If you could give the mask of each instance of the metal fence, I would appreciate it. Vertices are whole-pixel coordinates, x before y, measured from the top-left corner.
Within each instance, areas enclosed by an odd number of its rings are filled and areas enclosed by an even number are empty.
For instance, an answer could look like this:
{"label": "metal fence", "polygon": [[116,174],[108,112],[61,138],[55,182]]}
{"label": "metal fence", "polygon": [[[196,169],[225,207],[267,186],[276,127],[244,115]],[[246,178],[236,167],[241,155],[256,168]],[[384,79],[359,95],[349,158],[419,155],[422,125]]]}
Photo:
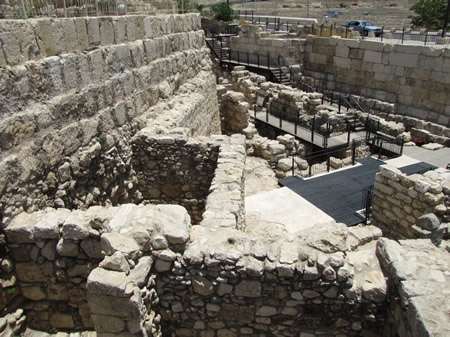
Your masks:
{"label": "metal fence", "polygon": [[44,17],[70,17],[93,16],[106,16],[132,14],[155,14],[156,11],[171,12],[176,12],[176,1],[161,0],[157,1],[143,0],[130,1],[126,0],[0,0],[0,18],[7,19],[22,19]]}
{"label": "metal fence", "polygon": [[[444,35],[442,31],[428,31],[427,29],[415,30],[405,27],[397,29],[387,29],[382,26],[382,34],[376,37],[366,36],[361,36],[362,39],[384,41],[388,43],[397,44],[426,45],[446,45],[450,44],[450,33],[445,31]],[[268,30],[283,32],[289,32],[292,27],[302,20],[301,18],[273,17],[260,16],[252,11],[240,11],[239,16],[246,21],[255,24],[265,25]],[[345,38],[349,38],[353,35],[351,29],[342,26],[337,24],[303,24],[305,34],[310,34],[320,36],[328,36],[337,35]]]}

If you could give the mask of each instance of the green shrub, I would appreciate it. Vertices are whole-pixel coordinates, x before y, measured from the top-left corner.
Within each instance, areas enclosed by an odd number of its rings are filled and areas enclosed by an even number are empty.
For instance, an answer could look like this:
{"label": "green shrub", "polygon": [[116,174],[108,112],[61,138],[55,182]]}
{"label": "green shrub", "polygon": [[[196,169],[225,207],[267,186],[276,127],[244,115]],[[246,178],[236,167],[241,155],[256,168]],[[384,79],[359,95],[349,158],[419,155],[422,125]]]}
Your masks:
{"label": "green shrub", "polygon": [[231,21],[236,18],[234,11],[229,5],[228,3],[224,2],[219,4],[212,6],[212,11],[216,20],[227,21]]}

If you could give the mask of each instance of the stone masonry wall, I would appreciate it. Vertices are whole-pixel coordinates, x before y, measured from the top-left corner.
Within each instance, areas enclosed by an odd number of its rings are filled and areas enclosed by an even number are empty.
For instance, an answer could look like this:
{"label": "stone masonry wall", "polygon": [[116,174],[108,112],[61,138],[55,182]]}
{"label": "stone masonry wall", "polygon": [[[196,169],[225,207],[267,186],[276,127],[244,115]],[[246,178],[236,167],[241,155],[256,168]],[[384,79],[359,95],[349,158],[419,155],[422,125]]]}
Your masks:
{"label": "stone masonry wall", "polygon": [[157,125],[161,128],[186,127],[192,135],[207,135],[221,132],[214,78],[198,14],[159,16],[132,16],[93,18],[4,20],[0,23],[2,32],[0,103],[1,107],[0,134],[0,208],[3,218],[9,218],[24,210],[32,211],[49,207],[81,208],[96,204],[119,204],[136,197],[135,172],[130,164],[132,151],[130,139],[140,129],[150,125]]}
{"label": "stone masonry wall", "polygon": [[[448,223],[450,217],[449,198],[450,192],[449,185],[450,181],[449,174],[443,168],[428,172],[423,175],[417,174],[407,176],[395,168],[387,165],[380,166],[380,173],[376,173],[375,194],[373,200],[372,210],[374,223],[382,229],[385,236],[391,237],[397,239],[411,239],[420,237],[414,227],[418,222],[419,218],[426,214],[433,213],[444,223]],[[427,228],[430,230],[435,230],[439,228]]]}
{"label": "stone masonry wall", "polygon": [[[92,207],[85,211],[56,210],[52,209],[29,214],[22,213],[4,228],[9,244],[21,246],[23,252],[33,252],[28,261],[15,261],[15,270],[18,275],[18,287],[25,289],[25,315],[37,318],[32,322],[41,328],[76,329],[94,327],[98,336],[154,336],[175,334],[181,336],[265,335],[270,336],[289,335],[300,332],[318,336],[322,334],[356,336],[373,333],[381,335],[385,312],[386,282],[374,254],[374,240],[382,234],[375,227],[359,227],[349,230],[345,225],[332,223],[319,230],[315,228],[286,238],[285,234],[261,232],[247,233],[228,227],[192,226],[186,210],[176,205],[135,205],[129,204],[118,207]],[[66,298],[72,288],[73,281],[78,285],[75,297]]]}
{"label": "stone masonry wall", "polygon": [[139,198],[136,202],[143,201],[153,203],[172,203],[176,202],[186,208],[191,216],[193,223],[197,224],[201,221],[211,183],[213,179],[217,164],[219,150],[218,146],[214,147],[208,142],[186,137],[184,134],[155,135],[147,128],[143,128],[133,139],[133,156],[132,165],[136,172],[136,181]]}
{"label": "stone masonry wall", "polygon": [[334,36],[330,38],[326,37],[309,36],[305,39],[293,38],[271,38],[260,29],[254,28],[244,32],[241,37],[236,37],[231,40],[231,50],[264,54],[268,53],[275,59],[280,54],[289,60],[290,64],[300,64],[303,75],[314,78],[318,83],[325,84],[331,89],[395,104],[394,114],[414,117],[449,127],[450,123],[449,97],[447,91],[450,68],[450,54],[448,48],[435,48],[427,46],[401,45],[393,45],[381,42],[353,39],[345,39]]}

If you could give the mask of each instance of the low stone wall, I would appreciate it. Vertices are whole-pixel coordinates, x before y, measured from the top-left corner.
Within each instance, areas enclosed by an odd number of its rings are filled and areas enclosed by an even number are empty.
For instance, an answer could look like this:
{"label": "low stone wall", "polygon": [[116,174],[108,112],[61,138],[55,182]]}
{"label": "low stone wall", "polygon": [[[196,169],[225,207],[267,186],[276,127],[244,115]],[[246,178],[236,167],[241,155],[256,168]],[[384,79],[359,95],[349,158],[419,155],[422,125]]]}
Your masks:
{"label": "low stone wall", "polygon": [[[421,237],[415,227],[420,217],[426,214],[433,213],[444,223],[449,222],[450,216],[450,209],[448,209],[448,203],[450,192],[448,174],[445,169],[438,169],[434,171],[429,171],[423,175],[417,174],[407,176],[394,167],[386,165],[380,166],[380,173],[377,173],[376,178],[372,210],[374,223],[382,229],[385,236],[391,237],[396,239],[415,238]],[[429,231],[439,229],[439,223],[437,228],[428,228]]]}
{"label": "low stone wall", "polygon": [[[377,254],[389,280],[389,305],[388,316],[385,324],[389,327],[384,335],[388,337],[394,336],[405,337],[434,336],[445,336],[450,334],[450,326],[448,318],[448,292],[450,292],[448,271],[450,267],[450,255],[448,251],[434,246],[428,239],[418,240],[402,240],[398,242],[382,238],[377,242]],[[409,264],[405,261],[415,261]]]}
{"label": "low stone wall", "polygon": [[287,239],[283,233],[270,233],[263,231],[247,233],[228,227],[191,226],[188,213],[182,207],[174,205],[128,205],[117,207],[92,207],[85,211],[48,210],[16,216],[5,228],[9,246],[12,250],[19,287],[26,300],[24,308],[31,325],[43,329],[55,328],[76,330],[95,327],[98,336],[142,336],[174,333],[179,336],[266,334],[272,336],[302,332],[316,336],[334,333],[355,336],[368,333],[382,333],[385,311],[386,282],[380,270],[374,252],[374,240],[382,234],[375,227],[356,227],[350,230],[343,224],[333,224],[300,232]]}

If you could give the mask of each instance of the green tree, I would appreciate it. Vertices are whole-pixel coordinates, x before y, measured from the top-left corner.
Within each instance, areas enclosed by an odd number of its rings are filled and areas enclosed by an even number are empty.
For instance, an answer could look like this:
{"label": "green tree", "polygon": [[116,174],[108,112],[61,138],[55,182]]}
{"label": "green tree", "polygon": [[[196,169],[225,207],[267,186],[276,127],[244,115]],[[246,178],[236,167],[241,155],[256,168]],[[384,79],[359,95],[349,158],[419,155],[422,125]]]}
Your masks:
{"label": "green tree", "polygon": [[216,20],[226,21],[230,21],[234,19],[236,17],[234,14],[234,10],[230,7],[228,3],[224,2],[219,4],[212,6],[212,11]]}
{"label": "green tree", "polygon": [[410,8],[417,15],[410,15],[411,21],[413,26],[420,27],[425,27],[429,29],[442,29],[444,25],[445,18],[447,5],[447,0],[421,0]]}

